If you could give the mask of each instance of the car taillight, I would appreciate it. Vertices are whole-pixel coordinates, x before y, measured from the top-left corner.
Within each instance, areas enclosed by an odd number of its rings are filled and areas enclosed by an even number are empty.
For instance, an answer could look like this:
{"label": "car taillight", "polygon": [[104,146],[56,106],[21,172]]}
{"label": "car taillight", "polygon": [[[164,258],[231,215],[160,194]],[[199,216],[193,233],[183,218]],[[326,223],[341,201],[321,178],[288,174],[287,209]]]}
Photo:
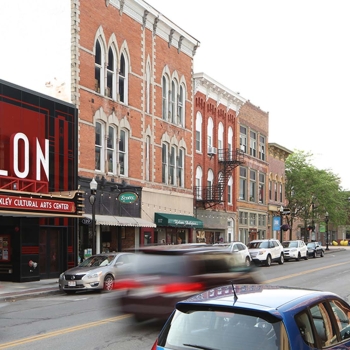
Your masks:
{"label": "car taillight", "polygon": [[204,289],[204,285],[203,284],[198,282],[193,282],[195,283],[173,283],[162,286],[159,287],[159,292],[165,294],[169,293],[188,292],[198,292],[203,290]]}
{"label": "car taillight", "polygon": [[157,350],[157,346],[158,340],[157,338],[151,349],[152,350]]}
{"label": "car taillight", "polygon": [[121,290],[124,289],[130,289],[141,288],[143,285],[140,283],[136,281],[129,279],[131,280],[122,280],[116,281],[115,280],[113,289]]}

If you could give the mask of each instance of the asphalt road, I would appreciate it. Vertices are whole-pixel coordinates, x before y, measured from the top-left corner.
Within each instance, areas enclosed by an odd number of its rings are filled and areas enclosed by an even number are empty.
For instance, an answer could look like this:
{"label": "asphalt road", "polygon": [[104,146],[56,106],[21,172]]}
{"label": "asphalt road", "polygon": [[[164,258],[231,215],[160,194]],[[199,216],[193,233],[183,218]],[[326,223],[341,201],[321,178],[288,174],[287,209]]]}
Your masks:
{"label": "asphalt road", "polygon": [[[116,295],[112,293],[81,293],[73,296],[61,295],[54,295],[0,304],[0,349],[32,349],[38,350],[56,349],[115,349],[122,350],[135,349],[142,350],[151,348],[162,326],[161,322],[151,321],[137,324],[130,315],[122,315],[116,302]],[[340,295],[349,302],[350,292],[350,275],[346,268],[350,262],[350,250],[332,254],[328,254],[323,258],[310,259],[306,261],[293,261],[287,262],[283,265],[274,264],[270,267],[258,267],[262,280],[270,284],[313,288],[332,291]]]}

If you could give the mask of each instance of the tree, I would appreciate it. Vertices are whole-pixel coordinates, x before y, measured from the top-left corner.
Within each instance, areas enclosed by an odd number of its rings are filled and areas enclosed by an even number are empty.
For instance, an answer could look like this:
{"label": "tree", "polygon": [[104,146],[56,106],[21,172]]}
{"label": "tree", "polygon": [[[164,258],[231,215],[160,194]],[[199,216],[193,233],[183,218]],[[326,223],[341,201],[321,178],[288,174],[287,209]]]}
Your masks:
{"label": "tree", "polygon": [[320,170],[311,164],[312,154],[301,151],[296,151],[288,157],[285,164],[285,173],[286,177],[285,194],[286,199],[291,212],[288,222],[291,228],[290,232],[292,232],[293,222],[297,219],[303,220],[306,228],[309,220],[319,222],[323,221],[327,211],[333,224],[337,225],[346,223],[348,203],[345,199],[346,195],[340,185],[340,178],[329,170]]}

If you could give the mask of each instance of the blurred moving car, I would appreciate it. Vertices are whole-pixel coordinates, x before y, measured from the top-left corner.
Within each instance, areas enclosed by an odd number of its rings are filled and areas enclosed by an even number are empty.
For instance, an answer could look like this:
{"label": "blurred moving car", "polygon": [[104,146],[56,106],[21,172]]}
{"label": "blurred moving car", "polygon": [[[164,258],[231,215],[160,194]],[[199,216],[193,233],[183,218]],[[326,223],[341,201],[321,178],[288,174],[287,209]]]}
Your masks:
{"label": "blurred moving car", "polygon": [[177,302],[206,289],[229,283],[259,283],[258,273],[250,267],[237,265],[234,255],[216,247],[196,247],[184,244],[179,245],[162,246],[143,248],[141,253],[136,254],[135,263],[133,267],[133,273],[115,281],[115,289],[125,291],[119,299],[122,312],[134,314],[136,321],[142,321],[153,318],[167,319]]}
{"label": "blurred moving car", "polygon": [[324,255],[324,251],[323,247],[318,243],[320,242],[309,242],[308,244],[307,242],[308,256],[311,257],[315,258],[318,256],[323,257]]}
{"label": "blurred moving car", "polygon": [[350,349],[350,306],[339,296],[330,292],[266,285],[228,285],[204,292],[176,304],[176,308],[165,324],[151,350],[172,349],[180,350],[192,349],[244,350],[248,349],[271,350],[318,349]]}
{"label": "blurred moving car", "polygon": [[272,262],[277,262],[280,264],[284,264],[284,254],[283,247],[279,240],[273,239],[264,239],[262,240],[255,240],[251,241],[248,245],[248,249],[251,256],[253,262],[257,264],[264,264],[270,267]]}
{"label": "blurred moving car", "polygon": [[81,263],[79,265],[64,272],[59,277],[59,288],[68,294],[72,294],[78,291],[89,290],[112,290],[114,281],[118,272],[127,269],[135,255],[131,253],[120,253],[107,253],[94,255],[88,258]]}
{"label": "blurred moving car", "polygon": [[298,261],[302,258],[306,260],[308,259],[308,250],[306,245],[304,241],[300,240],[289,240],[291,241],[286,241],[282,242],[282,244],[284,252],[284,257],[285,261],[291,260],[292,259],[296,259],[294,260]]}
{"label": "blurred moving car", "polygon": [[236,256],[237,260],[238,263],[242,265],[250,266],[252,260],[247,246],[244,243],[240,242],[232,242],[228,243],[217,243],[213,245],[216,246],[225,250],[227,249],[227,251]]}

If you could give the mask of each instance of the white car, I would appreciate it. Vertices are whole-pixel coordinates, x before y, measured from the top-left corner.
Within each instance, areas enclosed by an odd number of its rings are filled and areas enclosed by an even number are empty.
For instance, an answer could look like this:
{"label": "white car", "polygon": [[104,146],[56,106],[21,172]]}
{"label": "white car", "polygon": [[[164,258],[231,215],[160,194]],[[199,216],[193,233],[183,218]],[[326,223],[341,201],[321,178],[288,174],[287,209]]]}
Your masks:
{"label": "white car", "polygon": [[237,262],[241,265],[250,266],[252,260],[247,246],[244,243],[240,242],[231,242],[227,243],[218,243],[213,245],[222,248],[227,249],[230,253],[234,254],[234,256],[237,260]]}
{"label": "white car", "polygon": [[255,240],[251,241],[248,245],[248,249],[251,256],[253,262],[257,264],[263,264],[267,266],[270,266],[272,262],[277,262],[280,264],[284,264],[284,254],[283,247],[278,239],[264,239],[262,240]]}
{"label": "white car", "polygon": [[307,245],[301,240],[293,240],[289,241],[286,241],[282,242],[282,244],[284,252],[284,257],[286,261],[292,259],[294,259],[298,261],[302,258],[306,260],[308,259],[308,252]]}

